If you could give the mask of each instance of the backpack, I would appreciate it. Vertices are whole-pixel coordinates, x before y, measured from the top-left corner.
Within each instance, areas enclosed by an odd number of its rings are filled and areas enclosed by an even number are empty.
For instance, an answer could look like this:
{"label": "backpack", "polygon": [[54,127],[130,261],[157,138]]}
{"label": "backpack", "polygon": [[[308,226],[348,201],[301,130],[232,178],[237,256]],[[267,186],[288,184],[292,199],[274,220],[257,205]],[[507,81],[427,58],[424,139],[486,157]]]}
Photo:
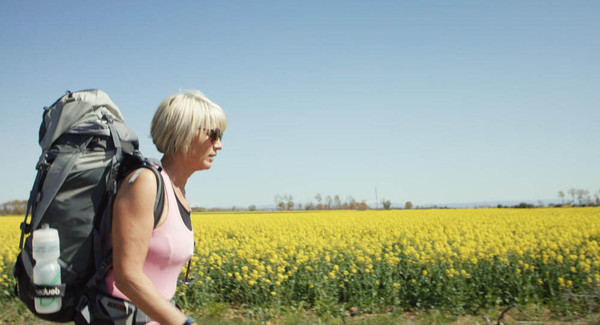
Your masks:
{"label": "backpack", "polygon": [[[95,89],[67,93],[48,107],[44,107],[43,118],[39,132],[39,143],[42,149],[42,153],[36,166],[37,174],[29,197],[25,219],[21,226],[20,250],[13,273],[17,281],[15,293],[35,315],[48,321],[61,322],[73,321],[83,300],[87,299],[86,295],[102,282],[106,273],[112,266],[112,251],[108,238],[111,226],[112,203],[121,180],[131,171],[141,168],[148,168],[156,174],[158,189],[154,210],[156,226],[162,212],[164,203],[163,181],[160,175],[160,165],[157,161],[146,158],[140,153],[138,139],[132,130],[126,125],[119,109],[103,91]],[[61,269],[62,284],[54,286],[35,286],[32,280],[34,262],[32,255],[32,231],[40,228],[43,223],[58,230],[60,241],[60,255],[59,262]],[[58,312],[47,314],[36,313],[34,302],[35,297],[62,297],[62,307]]]}

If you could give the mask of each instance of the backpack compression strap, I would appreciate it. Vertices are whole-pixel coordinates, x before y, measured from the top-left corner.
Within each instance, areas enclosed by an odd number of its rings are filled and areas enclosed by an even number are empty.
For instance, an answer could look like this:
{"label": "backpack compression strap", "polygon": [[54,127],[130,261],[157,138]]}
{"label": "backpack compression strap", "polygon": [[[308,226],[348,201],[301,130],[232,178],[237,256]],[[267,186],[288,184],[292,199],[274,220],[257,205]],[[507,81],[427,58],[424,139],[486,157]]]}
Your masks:
{"label": "backpack compression strap", "polygon": [[[46,164],[45,167],[49,167],[49,169],[42,171],[48,174],[45,175],[44,184],[54,184],[54,186],[44,186],[40,189],[43,191],[36,190],[32,195],[36,195],[33,204],[35,204],[37,208],[32,210],[31,230],[37,229],[43,216],[64,183],[76,162],[86,150],[87,147],[94,137],[90,137],[79,146],[79,150],[71,153],[67,153],[57,156],[51,165]],[[33,185],[39,187],[42,183],[35,184]]]}

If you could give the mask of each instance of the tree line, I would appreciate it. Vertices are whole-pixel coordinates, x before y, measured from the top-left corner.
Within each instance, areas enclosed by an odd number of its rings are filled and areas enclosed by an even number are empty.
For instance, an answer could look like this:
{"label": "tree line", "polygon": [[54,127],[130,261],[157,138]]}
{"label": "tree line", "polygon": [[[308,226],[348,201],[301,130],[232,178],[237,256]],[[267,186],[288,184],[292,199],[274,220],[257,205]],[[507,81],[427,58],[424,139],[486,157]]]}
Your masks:
{"label": "tree line", "polygon": [[[314,198],[316,202],[310,201],[303,203],[295,202],[293,196],[289,194],[285,195],[276,195],[274,199],[277,209],[284,211],[295,210],[363,210],[371,208],[367,205],[366,200],[357,201],[351,196],[347,196],[345,200],[342,200],[339,195],[324,195],[317,193]],[[558,196],[561,200],[560,205],[553,206],[600,206],[600,190],[594,193],[586,189],[572,188],[566,191],[559,191]],[[0,215],[25,215],[27,206],[27,200],[12,200],[0,204]],[[383,199],[380,206],[384,209],[391,209],[391,201]],[[505,206],[516,208],[531,208],[535,207],[533,204],[522,203],[516,206]],[[193,210],[197,212],[212,211],[221,211],[225,209],[216,209],[194,208]],[[412,209],[413,205],[409,200],[404,204],[404,209]],[[247,209],[254,212],[257,206],[251,205]],[[234,207],[232,211],[241,210],[245,210]],[[497,207],[506,207],[500,205]]]}
{"label": "tree line", "polygon": [[342,200],[339,195],[328,195],[324,196],[319,193],[315,195],[315,202],[310,201],[303,203],[294,202],[294,199],[292,195],[275,195],[274,200],[276,207],[280,210],[346,210],[350,209],[355,210],[364,210],[368,209],[368,205],[366,204],[366,200],[359,201],[355,200],[352,196],[348,196],[345,200]]}
{"label": "tree line", "polygon": [[[277,209],[284,211],[294,210],[366,210],[370,208],[367,204],[365,200],[357,201],[352,196],[348,196],[345,200],[341,200],[339,195],[328,195],[324,196],[319,193],[315,197],[316,202],[309,201],[303,204],[294,202],[293,195],[276,195],[274,199],[276,204]],[[0,215],[25,215],[27,206],[27,200],[12,200],[0,204]],[[230,209],[216,208],[209,209],[201,207],[192,207],[193,212],[208,212],[231,211],[242,211],[246,210],[253,211],[257,210],[256,205],[250,205],[247,209],[236,207]],[[383,199],[381,203],[383,209],[391,209],[391,201]],[[404,209],[413,209],[412,203],[409,201],[405,203]]]}
{"label": "tree line", "polygon": [[11,200],[13,201],[8,201],[1,204],[0,205],[0,215],[25,215],[27,206],[27,200]]}
{"label": "tree line", "polygon": [[586,189],[572,188],[566,191],[559,191],[558,195],[561,200],[561,205],[578,206],[600,206],[600,190],[595,193],[590,193],[590,191]]}
{"label": "tree line", "polygon": [[[322,195],[321,193],[317,193],[314,198],[316,202],[310,200],[303,204],[294,202],[293,196],[289,194],[285,195],[276,195],[274,199],[277,209],[282,210],[322,210],[365,210],[371,208],[367,205],[366,200],[358,201],[351,196],[347,196],[345,200],[342,200],[339,195]],[[381,203],[383,209],[391,209],[391,201],[383,199]],[[407,209],[412,209],[412,202],[406,201],[404,208]],[[250,209],[252,211],[252,205]]]}

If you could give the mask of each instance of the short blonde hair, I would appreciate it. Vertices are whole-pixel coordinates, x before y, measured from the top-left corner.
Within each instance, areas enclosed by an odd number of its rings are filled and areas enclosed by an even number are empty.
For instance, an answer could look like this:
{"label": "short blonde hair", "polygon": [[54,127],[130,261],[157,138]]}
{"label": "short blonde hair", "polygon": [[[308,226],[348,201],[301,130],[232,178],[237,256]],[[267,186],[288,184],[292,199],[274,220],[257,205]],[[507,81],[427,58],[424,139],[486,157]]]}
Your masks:
{"label": "short blonde hair", "polygon": [[195,90],[184,93],[178,93],[170,96],[163,100],[157,109],[153,118],[151,126],[151,136],[158,151],[166,155],[174,156],[177,153],[188,154],[191,142],[199,129],[208,130],[219,128],[223,133],[227,125],[227,120],[224,112],[221,107],[214,103],[199,91]]}

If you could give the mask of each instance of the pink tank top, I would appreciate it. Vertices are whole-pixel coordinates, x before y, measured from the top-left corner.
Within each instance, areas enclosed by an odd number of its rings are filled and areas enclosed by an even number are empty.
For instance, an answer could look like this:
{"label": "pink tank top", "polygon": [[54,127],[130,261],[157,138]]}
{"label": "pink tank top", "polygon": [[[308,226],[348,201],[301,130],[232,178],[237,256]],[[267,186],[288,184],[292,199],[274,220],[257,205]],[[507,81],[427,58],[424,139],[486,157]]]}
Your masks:
{"label": "pink tank top", "polygon": [[[167,199],[165,207],[168,209],[166,219],[163,224],[154,229],[143,269],[144,274],[148,277],[167,301],[170,301],[174,296],[176,289],[178,277],[181,271],[182,267],[186,264],[193,254],[194,242],[193,230],[188,229],[182,219],[175,194],[169,177],[164,170],[161,173],[163,177],[165,190],[167,194]],[[115,285],[112,269],[107,275],[105,281],[107,289],[107,293],[115,297],[129,300]]]}

